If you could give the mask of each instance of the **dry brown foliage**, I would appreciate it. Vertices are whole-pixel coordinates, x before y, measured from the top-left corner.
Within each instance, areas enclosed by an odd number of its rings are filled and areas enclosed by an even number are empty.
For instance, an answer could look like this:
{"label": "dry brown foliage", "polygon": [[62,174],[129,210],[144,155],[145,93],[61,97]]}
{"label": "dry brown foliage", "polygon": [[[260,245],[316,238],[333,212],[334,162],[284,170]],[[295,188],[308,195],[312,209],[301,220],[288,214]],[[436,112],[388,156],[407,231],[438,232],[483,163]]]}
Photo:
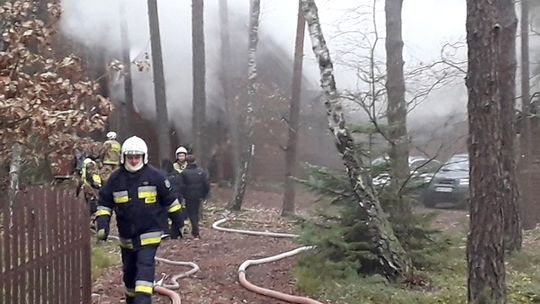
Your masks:
{"label": "dry brown foliage", "polygon": [[6,1],[0,8],[0,30],[1,34],[0,47],[0,163],[5,163],[10,156],[11,147],[17,141],[25,147],[24,160],[38,160],[45,154],[49,154],[53,159],[73,154],[75,148],[85,149],[84,145],[93,145],[92,140],[87,138],[81,139],[79,134],[88,134],[96,130],[103,129],[106,118],[112,112],[111,101],[95,93],[98,88],[97,83],[84,77],[80,58],[73,55],[57,59],[51,47],[51,39],[55,32],[55,25],[61,16],[62,10],[59,4],[47,4],[48,12],[47,23],[36,18],[36,1]]}

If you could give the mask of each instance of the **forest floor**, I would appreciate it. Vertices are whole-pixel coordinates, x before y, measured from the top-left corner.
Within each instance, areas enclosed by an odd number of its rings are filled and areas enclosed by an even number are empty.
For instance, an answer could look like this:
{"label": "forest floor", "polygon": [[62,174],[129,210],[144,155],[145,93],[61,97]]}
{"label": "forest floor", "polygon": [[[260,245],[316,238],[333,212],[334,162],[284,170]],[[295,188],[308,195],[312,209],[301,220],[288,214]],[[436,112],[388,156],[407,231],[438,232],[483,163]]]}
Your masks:
{"label": "forest floor", "polygon": [[[218,231],[211,228],[212,223],[226,215],[224,207],[230,196],[229,189],[213,188],[211,200],[204,206],[204,218],[201,227],[201,240],[194,240],[190,235],[181,240],[165,240],[159,248],[158,256],[171,260],[196,262],[201,270],[194,275],[179,280],[180,287],[178,291],[182,299],[182,303],[214,304],[229,303],[243,303],[278,304],[283,302],[248,291],[239,285],[237,275],[238,266],[247,259],[256,259],[271,256],[301,246],[290,239],[254,236]],[[278,192],[249,190],[246,196],[243,211],[234,215],[235,221],[222,225],[230,227],[263,231],[295,233],[292,222],[281,218],[279,213],[282,202],[282,194]],[[291,257],[277,262],[249,267],[247,274],[248,281],[256,285],[295,295],[303,295],[295,287],[295,281],[289,272],[295,262],[295,258]],[[121,267],[118,263],[107,269],[98,277],[93,286],[93,304],[109,304],[124,303]],[[467,221],[466,211],[452,210],[440,210],[439,214],[434,222],[435,227],[443,230],[464,229]],[[305,214],[315,209],[316,197],[312,194],[300,191],[297,195],[297,209],[299,214]],[[190,269],[157,263],[156,279],[161,278],[161,273],[174,274]],[[155,295],[152,303],[170,303],[167,298]],[[324,303],[334,303],[323,299],[317,299]],[[111,253],[117,254],[117,249],[109,249]],[[419,212],[428,212],[433,210],[419,209]],[[103,248],[113,248],[109,245]]]}

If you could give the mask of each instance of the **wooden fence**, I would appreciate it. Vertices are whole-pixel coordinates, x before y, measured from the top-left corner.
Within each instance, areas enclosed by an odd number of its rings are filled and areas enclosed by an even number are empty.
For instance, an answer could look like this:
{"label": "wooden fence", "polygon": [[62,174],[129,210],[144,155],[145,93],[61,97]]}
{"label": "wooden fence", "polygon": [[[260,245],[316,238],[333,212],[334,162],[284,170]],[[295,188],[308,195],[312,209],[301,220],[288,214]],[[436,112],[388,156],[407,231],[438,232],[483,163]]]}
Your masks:
{"label": "wooden fence", "polygon": [[75,197],[73,191],[35,188],[19,194],[11,210],[7,204],[7,195],[2,199],[4,208],[0,212],[0,304],[91,304],[91,281],[89,217],[84,203]]}

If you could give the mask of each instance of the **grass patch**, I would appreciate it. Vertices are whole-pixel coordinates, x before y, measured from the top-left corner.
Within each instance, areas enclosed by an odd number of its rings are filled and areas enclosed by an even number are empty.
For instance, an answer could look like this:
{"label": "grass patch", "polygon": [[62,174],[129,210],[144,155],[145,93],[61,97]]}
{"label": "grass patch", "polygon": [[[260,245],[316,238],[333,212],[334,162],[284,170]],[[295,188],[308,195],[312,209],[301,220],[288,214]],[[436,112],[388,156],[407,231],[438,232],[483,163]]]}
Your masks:
{"label": "grass patch", "polygon": [[101,276],[106,269],[121,262],[120,259],[118,246],[110,242],[101,242],[97,243],[93,242],[91,250],[91,275],[93,283],[99,276]]}
{"label": "grass patch", "polygon": [[[444,240],[452,243],[443,251],[433,251],[432,255],[426,257],[427,266],[418,270],[417,275],[427,279],[425,286],[406,286],[406,284],[391,284],[379,276],[366,276],[358,275],[354,269],[347,269],[338,263],[329,263],[315,254],[306,255],[292,271],[297,280],[297,287],[304,292],[319,298],[332,300],[339,304],[447,304],[467,304],[467,268],[465,252],[466,238],[466,233],[453,231],[451,236],[446,235]],[[534,230],[525,234],[524,241],[524,250],[506,259],[507,271],[507,285],[508,303],[515,304],[525,304],[540,303],[540,230]]]}

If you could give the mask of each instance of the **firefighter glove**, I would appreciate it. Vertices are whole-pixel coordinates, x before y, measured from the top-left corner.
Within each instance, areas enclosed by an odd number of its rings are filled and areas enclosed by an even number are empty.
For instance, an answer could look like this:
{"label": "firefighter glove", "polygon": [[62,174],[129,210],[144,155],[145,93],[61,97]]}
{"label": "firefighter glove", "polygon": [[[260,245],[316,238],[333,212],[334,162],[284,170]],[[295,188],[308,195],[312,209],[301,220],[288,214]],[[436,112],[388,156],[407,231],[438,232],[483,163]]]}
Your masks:
{"label": "firefighter glove", "polygon": [[174,220],[171,226],[171,230],[170,234],[172,240],[173,239],[183,238],[182,231],[183,225],[183,221],[178,220]]}
{"label": "firefighter glove", "polygon": [[108,233],[106,229],[104,228],[97,230],[97,239],[102,241],[106,241],[108,237]]}

